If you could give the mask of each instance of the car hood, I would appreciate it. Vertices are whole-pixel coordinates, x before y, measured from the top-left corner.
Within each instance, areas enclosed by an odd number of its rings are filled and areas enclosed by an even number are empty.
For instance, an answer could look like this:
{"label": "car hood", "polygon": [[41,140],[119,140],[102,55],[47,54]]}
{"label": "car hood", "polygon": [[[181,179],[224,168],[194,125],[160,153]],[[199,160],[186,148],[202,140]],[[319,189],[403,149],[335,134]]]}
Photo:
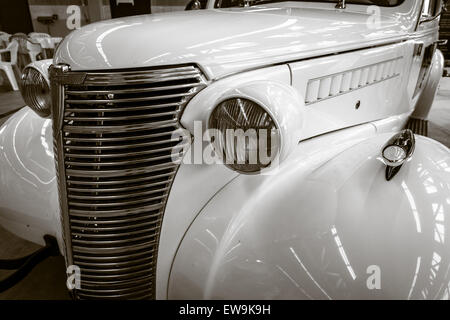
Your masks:
{"label": "car hood", "polygon": [[154,14],[110,20],[92,24],[75,31],[66,37],[60,46],[55,58],[55,63],[68,63],[73,70],[94,70],[194,63],[199,64],[210,78],[216,78],[246,69],[361,47],[391,42],[405,37],[407,29],[406,16],[401,14],[393,14],[386,17],[381,17],[379,26],[375,29],[369,22],[370,16],[365,13],[318,8],[285,8],[259,8],[220,10],[202,10],[191,12],[179,12],[167,14]]}

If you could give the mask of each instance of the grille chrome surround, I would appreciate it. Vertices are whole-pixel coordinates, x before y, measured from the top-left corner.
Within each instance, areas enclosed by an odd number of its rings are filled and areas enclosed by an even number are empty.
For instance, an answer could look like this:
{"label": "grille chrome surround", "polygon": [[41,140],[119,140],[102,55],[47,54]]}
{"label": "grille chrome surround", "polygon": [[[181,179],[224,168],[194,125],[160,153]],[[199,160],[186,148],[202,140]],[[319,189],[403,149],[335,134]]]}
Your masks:
{"label": "grille chrome surround", "polygon": [[181,128],[179,119],[184,107],[191,97],[206,86],[206,81],[199,69],[193,65],[124,71],[90,72],[72,72],[67,65],[50,66],[55,159],[56,163],[66,261],[67,265],[77,265],[81,272],[81,288],[73,291],[75,298],[112,299],[151,299],[155,297],[155,275],[159,236],[163,215],[171,186],[180,162],[191,140],[190,134]]}

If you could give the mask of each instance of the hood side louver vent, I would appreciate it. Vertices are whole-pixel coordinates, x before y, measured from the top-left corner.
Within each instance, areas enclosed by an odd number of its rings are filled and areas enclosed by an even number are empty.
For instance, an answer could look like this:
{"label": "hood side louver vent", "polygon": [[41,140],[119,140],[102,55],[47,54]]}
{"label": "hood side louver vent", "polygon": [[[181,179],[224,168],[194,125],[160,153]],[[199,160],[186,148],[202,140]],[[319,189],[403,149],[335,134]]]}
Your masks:
{"label": "hood side louver vent", "polygon": [[387,80],[394,78],[400,75],[400,64],[403,57],[399,57],[374,64],[346,71],[309,80],[306,88],[305,101],[306,105],[315,103],[344,94]]}

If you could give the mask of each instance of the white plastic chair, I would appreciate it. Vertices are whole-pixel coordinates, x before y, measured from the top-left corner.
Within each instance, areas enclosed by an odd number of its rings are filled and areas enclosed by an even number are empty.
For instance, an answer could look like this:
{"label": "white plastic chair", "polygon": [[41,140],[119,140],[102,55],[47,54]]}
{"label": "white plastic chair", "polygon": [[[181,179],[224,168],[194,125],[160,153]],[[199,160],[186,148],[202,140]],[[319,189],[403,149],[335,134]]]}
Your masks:
{"label": "white plastic chair", "polygon": [[51,39],[53,46],[53,47],[55,50],[62,41],[64,39],[61,37],[52,37]]}
{"label": "white plastic chair", "polygon": [[[1,49],[0,52],[0,70],[4,71],[14,91],[18,91],[19,87],[13,71],[13,65],[17,64],[17,57],[18,45],[17,41],[13,40],[9,44],[6,49]],[[10,54],[10,60],[9,62],[1,60],[1,53],[6,53],[4,52],[9,52]]]}
{"label": "white plastic chair", "polygon": [[39,43],[42,48],[45,49],[52,49],[53,47],[53,43],[51,38],[33,38],[32,41],[36,43]]}
{"label": "white plastic chair", "polygon": [[9,43],[9,39],[11,35],[5,32],[1,31],[0,32],[0,44],[4,47],[0,47],[0,49],[5,48],[6,48]]}
{"label": "white plastic chair", "polygon": [[28,34],[28,37],[32,39],[44,38],[48,38],[52,37],[50,35],[46,33],[32,32]]}
{"label": "white plastic chair", "polygon": [[31,61],[34,62],[38,60],[38,55],[41,54],[42,50],[41,44],[30,41],[27,41],[27,48]]}
{"label": "white plastic chair", "polygon": [[43,37],[41,38],[33,38],[32,41],[40,44],[42,50],[43,59],[52,58],[55,51],[59,43],[61,42],[63,38],[61,37]]}
{"label": "white plastic chair", "polygon": [[57,45],[61,42],[63,38],[61,37],[51,37],[49,38],[33,38],[32,41],[36,43],[39,43],[43,49],[55,49]]}

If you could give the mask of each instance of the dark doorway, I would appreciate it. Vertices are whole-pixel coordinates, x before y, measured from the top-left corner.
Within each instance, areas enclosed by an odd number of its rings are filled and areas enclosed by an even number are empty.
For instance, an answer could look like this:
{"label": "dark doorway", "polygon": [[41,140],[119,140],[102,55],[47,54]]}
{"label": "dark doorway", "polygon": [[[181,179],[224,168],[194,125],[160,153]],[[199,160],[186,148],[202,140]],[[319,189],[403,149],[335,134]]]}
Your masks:
{"label": "dark doorway", "polygon": [[111,14],[112,18],[116,18],[143,14],[147,14],[151,13],[151,0],[110,0]]}
{"label": "dark doorway", "polygon": [[20,32],[27,34],[33,31],[32,21],[27,0],[16,0],[12,1],[8,0],[0,0],[0,31],[3,31],[12,34]]}
{"label": "dark doorway", "polygon": [[440,39],[445,39],[449,40],[447,44],[439,47],[439,49],[443,52],[446,62],[446,66],[450,66],[450,3],[448,4],[447,5],[447,11],[442,14],[440,22]]}

